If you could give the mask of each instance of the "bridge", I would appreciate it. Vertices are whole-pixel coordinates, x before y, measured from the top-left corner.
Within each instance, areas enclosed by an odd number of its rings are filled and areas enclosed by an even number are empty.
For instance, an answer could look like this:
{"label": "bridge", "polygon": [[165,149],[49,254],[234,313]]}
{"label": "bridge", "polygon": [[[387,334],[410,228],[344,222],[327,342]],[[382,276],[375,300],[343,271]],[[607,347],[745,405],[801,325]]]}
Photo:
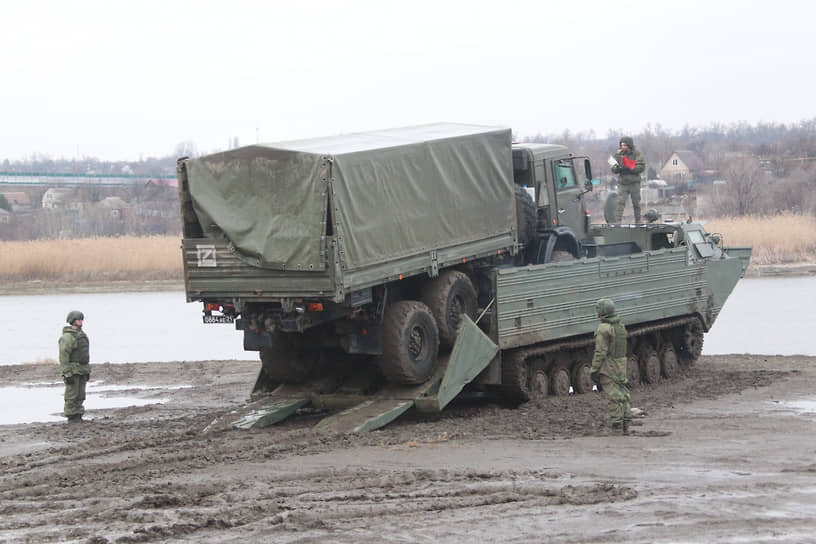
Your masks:
{"label": "bridge", "polygon": [[177,187],[177,178],[173,176],[162,175],[156,176],[130,175],[82,174],[64,173],[30,173],[0,172],[0,184],[15,186],[58,186],[71,187],[92,185],[97,186],[110,187],[145,184],[152,181],[157,184]]}

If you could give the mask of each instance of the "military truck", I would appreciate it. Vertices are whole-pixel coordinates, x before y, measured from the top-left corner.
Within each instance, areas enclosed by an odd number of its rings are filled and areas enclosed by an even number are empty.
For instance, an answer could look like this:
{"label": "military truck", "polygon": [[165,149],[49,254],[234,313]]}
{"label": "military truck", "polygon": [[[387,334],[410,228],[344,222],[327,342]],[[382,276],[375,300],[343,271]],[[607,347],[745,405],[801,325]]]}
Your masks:
{"label": "military truck", "polygon": [[187,300],[202,302],[204,323],[233,323],[244,335],[244,349],[260,351],[261,367],[253,392],[258,398],[238,424],[259,426],[281,420],[305,405],[346,409],[320,423],[323,429],[361,430],[379,427],[411,407],[439,411],[464,388],[500,394],[514,403],[545,394],[585,393],[593,388],[589,374],[596,299],[613,298],[630,335],[631,381],[652,383],[677,371],[678,365],[692,362],[700,355],[703,337],[747,264],[750,248],[726,248],[698,224],[592,225],[583,200],[592,176],[588,158],[573,157],[564,146],[512,143],[510,130],[468,125],[438,124],[249,147],[177,162],[184,228],[183,251]]}

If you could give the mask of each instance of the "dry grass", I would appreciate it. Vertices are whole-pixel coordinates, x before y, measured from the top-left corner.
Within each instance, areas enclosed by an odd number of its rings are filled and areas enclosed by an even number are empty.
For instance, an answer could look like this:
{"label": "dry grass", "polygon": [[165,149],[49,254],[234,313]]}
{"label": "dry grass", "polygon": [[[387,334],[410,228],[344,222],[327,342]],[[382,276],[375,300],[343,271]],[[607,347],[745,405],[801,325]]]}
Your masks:
{"label": "dry grass", "polygon": [[816,217],[786,214],[775,216],[751,216],[715,219],[705,223],[705,229],[709,232],[723,234],[725,246],[753,246],[751,262],[758,265],[769,264],[808,263],[816,262]]}
{"label": "dry grass", "polygon": [[[71,240],[41,240],[25,242],[0,242],[0,279],[11,282],[22,282],[35,280],[68,283],[76,282],[178,280],[182,278],[182,261],[179,238],[170,236],[137,237],[125,236],[114,238],[95,238]],[[816,218],[789,214],[769,217],[753,216],[710,220],[705,226],[706,230],[723,234],[725,246],[753,246],[752,264],[816,263]]]}
{"label": "dry grass", "polygon": [[68,282],[129,280],[133,281],[178,279],[182,278],[182,261],[179,238],[168,236],[141,237],[124,236],[113,238],[94,238],[71,240],[41,240],[22,242],[0,242],[0,278],[9,281],[29,281],[34,280]]}

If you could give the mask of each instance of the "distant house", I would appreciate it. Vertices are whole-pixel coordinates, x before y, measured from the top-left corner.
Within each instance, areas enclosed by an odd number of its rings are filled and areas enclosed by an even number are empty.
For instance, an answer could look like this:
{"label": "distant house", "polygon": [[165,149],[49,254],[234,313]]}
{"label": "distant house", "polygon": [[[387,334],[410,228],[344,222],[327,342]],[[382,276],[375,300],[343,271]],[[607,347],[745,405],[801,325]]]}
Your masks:
{"label": "distant house", "polygon": [[45,209],[62,209],[71,207],[69,199],[70,195],[73,193],[73,189],[61,187],[62,188],[50,188],[43,194],[42,201],[42,207]]}
{"label": "distant house", "polygon": [[129,206],[121,197],[112,196],[103,199],[97,203],[97,207],[107,211],[109,217],[117,219],[124,219],[125,215],[125,211]]}
{"label": "distant house", "polygon": [[660,171],[660,175],[662,179],[669,183],[688,182],[699,178],[703,173],[703,162],[693,151],[685,150],[674,151]]}
{"label": "distant house", "polygon": [[12,212],[27,211],[31,209],[31,204],[28,195],[24,192],[3,192],[2,194],[10,205]]}

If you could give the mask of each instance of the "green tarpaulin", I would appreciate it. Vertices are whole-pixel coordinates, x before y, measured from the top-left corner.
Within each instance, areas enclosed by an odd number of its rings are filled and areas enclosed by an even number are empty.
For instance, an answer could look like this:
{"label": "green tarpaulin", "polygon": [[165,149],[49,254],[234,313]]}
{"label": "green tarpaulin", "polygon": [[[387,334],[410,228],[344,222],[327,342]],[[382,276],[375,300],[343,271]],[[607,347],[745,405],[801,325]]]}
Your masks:
{"label": "green tarpaulin", "polygon": [[246,147],[188,161],[189,190],[201,225],[209,236],[226,236],[241,254],[257,259],[259,265],[272,268],[323,270],[327,265],[326,232],[336,236],[344,269],[354,270],[400,258],[508,233],[515,229],[515,209],[511,155],[511,131],[506,129],[454,124],[429,125]]}

